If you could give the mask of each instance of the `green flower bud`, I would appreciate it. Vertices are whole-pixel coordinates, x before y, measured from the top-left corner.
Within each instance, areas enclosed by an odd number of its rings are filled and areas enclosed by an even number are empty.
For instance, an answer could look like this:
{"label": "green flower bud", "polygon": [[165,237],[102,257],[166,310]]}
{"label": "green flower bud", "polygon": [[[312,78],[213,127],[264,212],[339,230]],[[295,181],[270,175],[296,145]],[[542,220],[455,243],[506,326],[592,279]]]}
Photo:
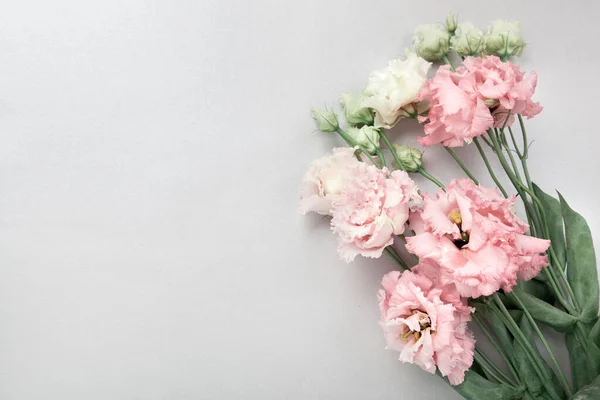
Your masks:
{"label": "green flower bud", "polygon": [[520,32],[520,23],[517,21],[512,21],[498,20],[493,22],[488,31],[485,38],[485,50],[487,54],[498,56],[505,60],[512,56],[521,56],[526,44]]}
{"label": "green flower bud", "polygon": [[[407,172],[417,172],[422,165],[422,152],[418,149],[402,145],[394,144],[393,146],[397,154],[400,161],[404,167]],[[400,167],[397,164],[396,167]]]}
{"label": "green flower bud", "polygon": [[379,130],[371,126],[366,126],[366,125],[360,128],[353,127],[347,128],[347,134],[354,139],[354,141],[369,153],[375,153],[380,146],[380,137]]}
{"label": "green flower bud", "polygon": [[484,49],[485,39],[482,31],[478,29],[470,22],[466,22],[458,25],[458,28],[455,36],[451,40],[452,47],[460,57],[472,56],[480,56]]}
{"label": "green flower bud", "polygon": [[449,54],[450,50],[450,35],[444,26],[440,24],[431,24],[427,25],[421,25],[417,27],[413,40],[414,47],[418,55],[428,61],[432,62],[441,60]]}
{"label": "green flower bud", "polygon": [[446,18],[445,24],[447,32],[451,34],[452,35],[454,35],[457,28],[457,21],[454,13],[450,13]]}
{"label": "green flower bud", "polygon": [[330,111],[325,110],[317,109],[313,107],[310,111],[311,111],[311,116],[315,121],[319,130],[323,132],[335,132],[339,127],[338,120],[336,114]]}
{"label": "green flower bud", "polygon": [[357,95],[345,91],[340,97],[340,102],[344,109],[344,115],[346,120],[349,125],[359,126],[366,125],[372,125],[374,121],[374,113],[370,108],[362,107],[364,99],[368,97],[363,94]]}

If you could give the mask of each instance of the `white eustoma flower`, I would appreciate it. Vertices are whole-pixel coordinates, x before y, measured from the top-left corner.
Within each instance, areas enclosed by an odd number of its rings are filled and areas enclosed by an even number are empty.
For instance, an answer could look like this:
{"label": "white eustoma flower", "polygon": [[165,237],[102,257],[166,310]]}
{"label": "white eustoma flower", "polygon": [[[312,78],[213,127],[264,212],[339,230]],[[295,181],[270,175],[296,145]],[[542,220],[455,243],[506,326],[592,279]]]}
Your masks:
{"label": "white eustoma flower", "polygon": [[363,93],[356,95],[349,92],[345,92],[340,97],[340,102],[344,109],[344,115],[348,124],[355,126],[356,125],[372,125],[374,120],[373,114],[372,110],[362,105],[367,96]]}
{"label": "white eustoma flower", "polygon": [[485,50],[487,54],[499,56],[505,60],[513,55],[520,56],[523,52],[524,48],[526,44],[520,32],[520,23],[517,21],[495,20],[491,25],[485,37]]}
{"label": "white eustoma flower", "polygon": [[375,153],[380,146],[380,137],[379,130],[371,126],[364,126],[360,128],[351,127],[346,130],[347,134],[354,139],[354,141],[369,153]]}
{"label": "white eustoma flower", "polygon": [[439,61],[449,54],[450,50],[450,40],[451,34],[447,31],[446,27],[440,24],[428,24],[426,25],[421,25],[416,28],[413,40],[413,44],[418,55],[429,61]]}
{"label": "white eustoma flower", "polygon": [[410,52],[406,52],[406,59],[395,59],[388,62],[388,67],[371,73],[365,93],[368,97],[363,101],[363,106],[375,109],[375,127],[392,128],[401,117],[407,115],[403,108],[417,101],[420,89],[427,79],[427,73],[432,64]]}
{"label": "white eustoma flower", "polygon": [[483,32],[477,28],[470,22],[466,22],[458,25],[456,36],[452,37],[451,41],[452,47],[458,55],[463,57],[468,56],[477,56],[481,54],[484,48],[485,43]]}

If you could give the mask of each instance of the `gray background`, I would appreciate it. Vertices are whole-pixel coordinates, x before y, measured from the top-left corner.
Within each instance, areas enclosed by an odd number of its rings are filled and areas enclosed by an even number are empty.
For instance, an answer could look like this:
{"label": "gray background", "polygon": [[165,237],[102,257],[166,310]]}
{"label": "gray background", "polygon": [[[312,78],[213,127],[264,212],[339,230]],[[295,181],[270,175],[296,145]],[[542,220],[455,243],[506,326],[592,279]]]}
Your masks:
{"label": "gray background", "polygon": [[[536,97],[546,110],[528,125],[533,144],[531,162],[532,175],[545,189],[559,188],[589,222],[596,237],[600,238],[597,179],[600,163],[598,152],[598,2],[503,1],[495,5],[478,1],[297,1],[263,0],[252,1],[24,0],[1,2],[0,17],[0,397],[4,400],[46,399],[343,399],[459,398],[440,379],[397,361],[395,353],[384,350],[375,296],[382,274],[394,267],[391,260],[340,262],[326,220],[296,215],[298,184],[309,161],[327,152],[338,139],[315,133],[308,107],[336,105],[339,92],[364,88],[369,73],[403,52],[417,23],[442,21],[450,10],[484,28],[494,18],[520,19],[529,45],[521,62],[525,70],[536,69],[541,77]],[[425,161],[430,170],[445,181],[461,175],[444,152],[428,148]],[[403,123],[391,137],[412,144],[419,127]],[[483,178],[483,168],[469,147],[460,152]]]}

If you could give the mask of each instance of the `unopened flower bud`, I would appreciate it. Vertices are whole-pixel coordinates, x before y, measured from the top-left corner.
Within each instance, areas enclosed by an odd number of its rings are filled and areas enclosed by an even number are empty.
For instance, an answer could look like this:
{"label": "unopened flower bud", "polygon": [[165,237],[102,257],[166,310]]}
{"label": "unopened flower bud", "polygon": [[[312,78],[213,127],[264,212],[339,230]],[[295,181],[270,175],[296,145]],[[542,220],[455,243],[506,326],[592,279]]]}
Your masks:
{"label": "unopened flower bud", "polygon": [[344,109],[344,115],[348,124],[356,126],[368,125],[372,125],[374,121],[374,112],[369,108],[362,106],[363,102],[367,97],[364,93],[357,95],[348,92],[344,92],[340,97],[340,102]]}
{"label": "unopened flower bud", "polygon": [[446,18],[445,24],[447,32],[451,34],[453,36],[457,28],[457,21],[454,13],[450,13]]}
{"label": "unopened flower bud", "polygon": [[418,149],[402,145],[393,144],[395,150],[402,165],[407,172],[416,172],[421,168],[422,164],[422,152]]}
{"label": "unopened flower bud", "polygon": [[354,139],[355,142],[359,145],[365,150],[370,153],[375,153],[380,146],[380,137],[379,130],[371,126],[364,126],[360,128],[353,127],[347,128],[347,134]]}
{"label": "unopened flower bud", "polygon": [[311,116],[315,121],[319,130],[323,132],[335,132],[339,127],[338,120],[336,114],[330,111],[313,108],[311,108]]}
{"label": "unopened flower bud", "polygon": [[451,40],[452,47],[460,57],[473,56],[478,56],[483,52],[485,39],[482,31],[478,29],[470,22],[466,22],[458,25],[457,31],[455,35]]}
{"label": "unopened flower bud", "polygon": [[413,40],[414,47],[418,55],[428,61],[432,62],[441,60],[449,54],[450,50],[450,35],[444,26],[440,24],[431,24],[427,25],[421,25],[417,27]]}
{"label": "unopened flower bud", "polygon": [[523,52],[524,48],[526,44],[520,32],[520,23],[517,21],[512,21],[498,20],[493,22],[488,31],[485,38],[485,50],[487,54],[498,56],[505,60],[512,56],[520,56]]}

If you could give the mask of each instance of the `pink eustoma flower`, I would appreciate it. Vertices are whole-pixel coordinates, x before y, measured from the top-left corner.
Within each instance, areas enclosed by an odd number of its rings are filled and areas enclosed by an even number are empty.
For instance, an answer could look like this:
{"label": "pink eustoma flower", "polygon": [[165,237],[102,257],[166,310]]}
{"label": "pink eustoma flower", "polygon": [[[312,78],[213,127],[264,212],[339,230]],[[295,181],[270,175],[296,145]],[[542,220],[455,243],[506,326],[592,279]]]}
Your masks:
{"label": "pink eustoma flower", "polygon": [[465,299],[461,299],[454,286],[443,287],[436,285],[429,277],[408,271],[403,272],[393,271],[384,276],[382,281],[383,289],[378,292],[381,315],[381,325],[383,329],[388,349],[400,352],[399,360],[416,364],[427,372],[434,373],[437,367],[443,376],[447,377],[452,385],[463,383],[465,371],[472,365],[475,341],[471,332],[467,326],[472,309],[467,306]]}
{"label": "pink eustoma flower", "polygon": [[529,119],[541,112],[542,107],[531,99],[537,84],[537,75],[534,71],[526,78],[518,66],[508,62],[502,62],[498,57],[490,56],[483,58],[467,57],[461,66],[453,73],[447,65],[439,68],[435,76],[426,83],[421,90],[419,100],[429,102],[429,114],[419,118],[424,124],[425,136],[418,139],[422,145],[427,146],[439,143],[449,147],[458,147],[478,136],[482,135],[491,127],[509,126],[513,123],[515,114],[521,114]]}
{"label": "pink eustoma flower", "polygon": [[421,198],[414,182],[409,178],[408,174],[402,171],[394,171],[390,173],[387,168],[379,169],[373,165],[359,163],[351,169],[351,177],[337,198],[333,201],[331,226],[333,231],[339,235],[338,251],[343,259],[348,262],[352,261],[357,255],[373,258],[380,257],[385,247],[392,244],[395,236],[403,233],[408,219],[411,204],[420,203]]}
{"label": "pink eustoma flower", "polygon": [[549,247],[550,241],[524,235],[529,226],[519,219],[514,212],[515,197],[504,199],[497,190],[479,186],[469,179],[453,180],[447,187],[446,192],[440,190],[435,198],[425,194],[422,208],[414,211],[410,216],[409,225],[416,235],[407,238],[407,250],[422,259],[435,262],[435,266],[424,269],[422,273],[433,276],[443,284],[455,284],[462,296],[474,298],[493,294],[501,288],[508,292],[516,285],[517,278],[527,280],[536,276],[547,263],[547,255],[542,255]]}

